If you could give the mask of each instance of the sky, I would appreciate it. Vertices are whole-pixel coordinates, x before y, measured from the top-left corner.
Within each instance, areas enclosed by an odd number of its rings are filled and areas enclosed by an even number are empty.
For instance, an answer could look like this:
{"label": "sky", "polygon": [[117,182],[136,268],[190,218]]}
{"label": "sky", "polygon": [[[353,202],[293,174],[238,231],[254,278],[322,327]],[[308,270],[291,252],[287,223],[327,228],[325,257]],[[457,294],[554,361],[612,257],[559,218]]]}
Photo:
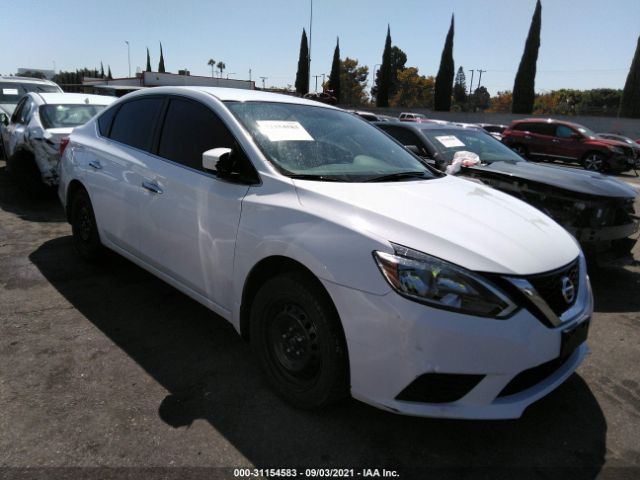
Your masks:
{"label": "sky", "polygon": [[[167,72],[186,68],[194,75],[212,75],[207,63],[210,58],[227,63],[224,76],[241,79],[253,78],[260,87],[264,76],[266,87],[294,85],[302,28],[309,34],[311,0],[0,0],[0,74],[16,73],[19,67],[70,70],[111,66],[114,77],[128,76],[128,51],[125,41],[129,41],[132,73],[146,66],[146,47],[150,48],[152,67],[157,68],[161,40]],[[387,26],[391,29],[392,42],[408,54],[407,66],[417,67],[422,75],[436,75],[451,15],[455,14],[454,67],[464,66],[468,85],[474,69],[474,89],[478,82],[477,70],[483,70],[482,83],[491,94],[512,88],[536,0],[314,0],[311,30],[311,75],[329,74],[337,36],[340,40],[341,57],[355,58],[372,72],[381,61]],[[541,92],[561,88],[623,88],[640,33],[640,0],[542,0],[542,30],[535,90]],[[315,89],[316,79],[311,78],[311,90]]]}

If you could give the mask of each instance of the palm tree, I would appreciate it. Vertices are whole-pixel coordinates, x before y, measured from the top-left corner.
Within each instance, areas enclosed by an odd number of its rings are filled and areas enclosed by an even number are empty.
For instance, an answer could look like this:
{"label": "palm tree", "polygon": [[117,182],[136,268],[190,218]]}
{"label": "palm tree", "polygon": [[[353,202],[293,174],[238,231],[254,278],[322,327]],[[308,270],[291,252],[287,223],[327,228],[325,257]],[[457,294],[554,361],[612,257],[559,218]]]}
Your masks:
{"label": "palm tree", "polygon": [[207,63],[211,68],[212,72],[212,79],[214,76],[214,68],[216,65],[216,63],[214,59],[210,58]]}
{"label": "palm tree", "polygon": [[221,61],[217,63],[217,67],[220,72],[220,77],[222,77],[222,74],[225,68],[226,68],[226,64],[223,62]]}

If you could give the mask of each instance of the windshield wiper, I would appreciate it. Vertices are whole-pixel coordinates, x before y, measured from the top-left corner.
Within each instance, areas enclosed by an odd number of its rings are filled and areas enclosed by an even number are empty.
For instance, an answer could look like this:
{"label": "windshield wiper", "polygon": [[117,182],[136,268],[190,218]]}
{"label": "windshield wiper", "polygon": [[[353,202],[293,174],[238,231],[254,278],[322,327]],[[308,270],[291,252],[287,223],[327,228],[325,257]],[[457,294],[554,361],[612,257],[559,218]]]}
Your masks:
{"label": "windshield wiper", "polygon": [[374,182],[393,181],[405,179],[410,178],[432,178],[425,176],[427,172],[423,171],[408,171],[404,172],[400,172],[378,176],[371,177],[362,181],[367,182]]}
{"label": "windshield wiper", "polygon": [[288,177],[294,179],[309,180],[326,181],[333,182],[344,182],[347,180],[333,176],[320,175],[308,174],[292,174]]}

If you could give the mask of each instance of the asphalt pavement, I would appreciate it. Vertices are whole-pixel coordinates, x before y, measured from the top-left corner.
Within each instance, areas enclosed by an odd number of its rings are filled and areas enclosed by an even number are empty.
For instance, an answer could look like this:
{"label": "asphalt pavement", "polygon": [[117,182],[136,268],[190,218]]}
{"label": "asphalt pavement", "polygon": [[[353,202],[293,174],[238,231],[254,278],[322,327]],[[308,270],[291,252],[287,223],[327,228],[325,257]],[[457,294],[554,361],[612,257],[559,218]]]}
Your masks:
{"label": "asphalt pavement", "polygon": [[[591,271],[596,304],[589,341],[592,353],[574,375],[556,391],[529,407],[521,419],[509,421],[460,421],[405,417],[383,412],[353,400],[320,412],[297,411],[282,402],[267,386],[248,347],[224,320],[133,264],[114,254],[98,265],[83,263],[74,252],[68,224],[55,197],[33,200],[13,185],[0,161],[0,478],[235,478],[234,468],[298,468],[298,479],[304,468],[352,468],[362,475],[365,469],[385,469],[407,478],[640,478],[640,263]],[[620,178],[640,187],[640,181],[631,174]],[[640,243],[633,252],[640,261]]]}

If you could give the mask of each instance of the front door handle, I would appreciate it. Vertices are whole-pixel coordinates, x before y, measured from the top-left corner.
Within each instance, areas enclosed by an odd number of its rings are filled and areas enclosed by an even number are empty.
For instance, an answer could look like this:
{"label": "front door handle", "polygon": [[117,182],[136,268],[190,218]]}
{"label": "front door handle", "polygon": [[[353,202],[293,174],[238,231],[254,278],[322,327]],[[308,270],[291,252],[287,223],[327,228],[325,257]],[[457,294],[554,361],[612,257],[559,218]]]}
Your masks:
{"label": "front door handle", "polygon": [[148,181],[143,181],[142,183],[142,187],[151,192],[157,194],[162,194],[163,190],[156,184],[152,182]]}
{"label": "front door handle", "polygon": [[552,142],[554,143],[558,143],[561,142],[557,139],[552,139]]}
{"label": "front door handle", "polygon": [[98,161],[90,161],[88,164],[88,165],[96,170],[98,170],[102,169],[102,166],[100,162]]}

